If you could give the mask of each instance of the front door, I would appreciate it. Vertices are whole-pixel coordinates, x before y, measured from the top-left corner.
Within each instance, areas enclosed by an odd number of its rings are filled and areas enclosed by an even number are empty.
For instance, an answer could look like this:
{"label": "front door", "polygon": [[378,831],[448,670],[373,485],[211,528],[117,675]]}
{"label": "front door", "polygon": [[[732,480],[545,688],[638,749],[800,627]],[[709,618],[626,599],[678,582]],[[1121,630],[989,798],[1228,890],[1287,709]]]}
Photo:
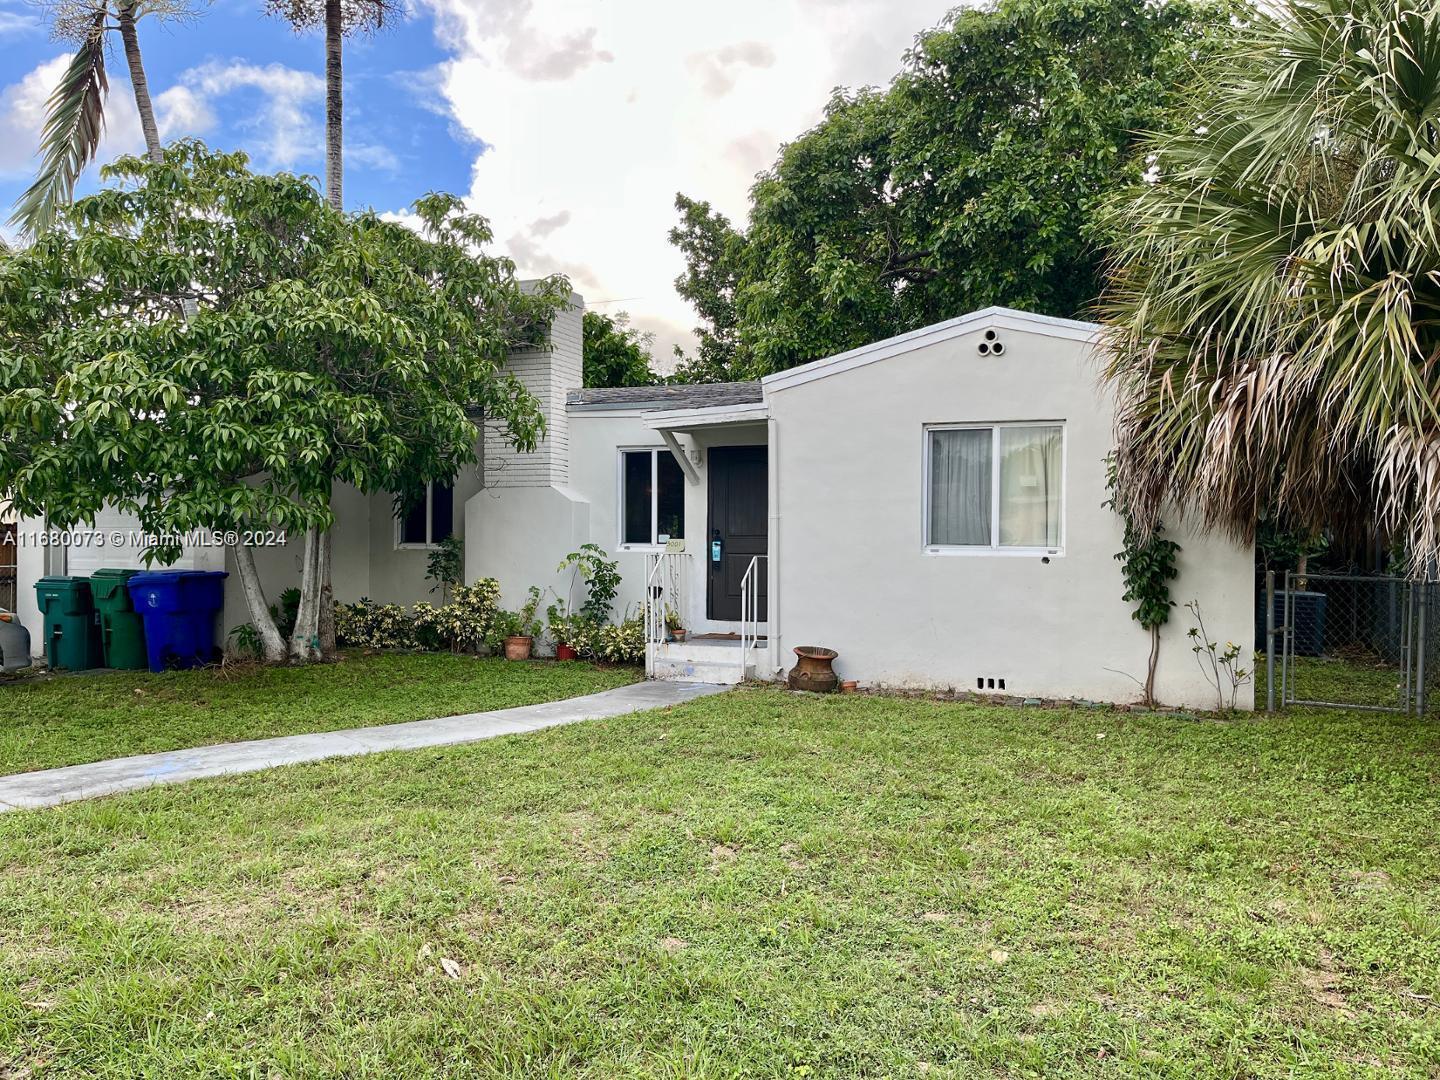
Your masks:
{"label": "front door", "polygon": [[[708,454],[709,512],[710,535],[704,553],[708,566],[707,609],[709,619],[720,621],[739,621],[742,615],[741,584],[753,557],[762,556],[758,566],[758,622],[767,619],[767,579],[765,558],[768,552],[768,455],[766,446],[713,447]],[[714,546],[719,543],[718,559]]]}

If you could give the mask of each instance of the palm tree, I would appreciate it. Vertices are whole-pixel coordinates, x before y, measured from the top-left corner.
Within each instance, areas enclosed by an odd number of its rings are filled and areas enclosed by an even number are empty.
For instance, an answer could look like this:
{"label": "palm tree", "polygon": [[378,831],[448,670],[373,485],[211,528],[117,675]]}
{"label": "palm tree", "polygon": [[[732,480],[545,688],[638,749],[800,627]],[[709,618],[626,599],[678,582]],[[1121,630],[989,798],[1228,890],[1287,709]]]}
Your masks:
{"label": "palm tree", "polygon": [[285,20],[298,32],[323,27],[326,60],[326,197],[336,209],[343,209],[343,40],[346,35],[380,29],[391,13],[394,0],[266,0],[267,11]]}
{"label": "palm tree", "polygon": [[193,17],[195,9],[185,0],[51,0],[46,4],[55,39],[75,44],[76,50],[61,80],[48,102],[41,140],[42,164],[36,179],[18,199],[10,222],[34,237],[52,223],[57,208],[69,202],[77,179],[95,156],[104,126],[104,103],[109,91],[105,64],[108,31],[120,33],[149,159],[161,161],[161,145],[138,40],[137,21],[146,16],[171,21]]}
{"label": "palm tree", "polygon": [[1150,140],[1151,182],[1139,184],[1109,208],[1108,224],[1115,238],[1102,310],[1107,378],[1117,392],[1117,492],[1138,520],[1153,525],[1167,502],[1184,506],[1205,524],[1249,541],[1261,515],[1274,515],[1308,532],[1358,537],[1376,526],[1404,544],[1416,573],[1440,555],[1440,138],[1440,6],[1432,0],[1287,0],[1275,10],[1252,12],[1223,56],[1200,76],[1188,135]]}
{"label": "palm tree", "polygon": [[[324,32],[326,64],[326,198],[337,211],[343,211],[343,38],[349,34],[379,30],[391,12],[392,0],[266,0],[267,11],[287,21],[297,32],[322,27]],[[333,655],[336,646],[332,582],[332,539],[330,531],[311,530],[307,532],[302,559],[301,601],[291,645],[291,656],[300,660]]]}

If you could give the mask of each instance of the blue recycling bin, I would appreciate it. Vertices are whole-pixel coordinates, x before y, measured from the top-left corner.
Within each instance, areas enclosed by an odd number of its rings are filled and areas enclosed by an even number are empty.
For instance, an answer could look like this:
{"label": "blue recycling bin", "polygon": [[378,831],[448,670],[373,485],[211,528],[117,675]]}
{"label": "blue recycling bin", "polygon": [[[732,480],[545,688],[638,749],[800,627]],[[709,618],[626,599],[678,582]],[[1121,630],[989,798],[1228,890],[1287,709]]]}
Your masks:
{"label": "blue recycling bin", "polygon": [[170,668],[188,668],[211,662],[217,656],[215,625],[223,605],[223,581],[229,575],[220,571],[155,571],[136,574],[127,583],[134,609],[143,620],[149,671],[158,673]]}

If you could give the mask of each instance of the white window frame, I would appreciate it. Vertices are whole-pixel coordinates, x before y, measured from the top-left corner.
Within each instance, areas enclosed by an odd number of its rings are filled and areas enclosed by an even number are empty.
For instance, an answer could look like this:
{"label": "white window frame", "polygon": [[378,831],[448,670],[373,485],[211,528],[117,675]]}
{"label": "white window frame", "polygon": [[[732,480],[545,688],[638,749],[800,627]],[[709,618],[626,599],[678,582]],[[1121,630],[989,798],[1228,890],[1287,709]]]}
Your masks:
{"label": "white window frame", "polygon": [[[616,465],[616,507],[617,551],[642,552],[656,552],[664,550],[665,545],[658,541],[658,463],[660,454],[672,454],[666,446],[627,446],[617,448]],[[625,454],[650,453],[651,459],[650,533],[652,538],[650,543],[626,543],[625,538]],[[686,497],[682,489],[682,501]]]}
{"label": "white window frame", "polygon": [[[927,424],[923,426],[921,445],[922,469],[922,512],[921,525],[922,553],[929,556],[1054,557],[1064,557],[1066,549],[1068,512],[1068,427],[1065,420],[1035,419],[1014,421]],[[1033,428],[1037,427],[1059,428],[1061,437],[1061,458],[1059,543],[1056,547],[1034,546],[1000,546],[1000,431],[1006,428]],[[953,430],[990,430],[992,434],[991,455],[991,543],[987,545],[930,544],[931,513],[931,432]]]}
{"label": "white window frame", "polygon": [[[395,541],[395,550],[406,550],[427,551],[436,550],[440,544],[433,539],[433,482],[427,482],[425,486],[425,525],[427,541],[423,543],[407,543],[403,541],[403,517],[397,513],[394,517]],[[455,525],[454,512],[454,501],[455,493],[453,480],[451,484],[452,510],[452,536],[458,535]]]}

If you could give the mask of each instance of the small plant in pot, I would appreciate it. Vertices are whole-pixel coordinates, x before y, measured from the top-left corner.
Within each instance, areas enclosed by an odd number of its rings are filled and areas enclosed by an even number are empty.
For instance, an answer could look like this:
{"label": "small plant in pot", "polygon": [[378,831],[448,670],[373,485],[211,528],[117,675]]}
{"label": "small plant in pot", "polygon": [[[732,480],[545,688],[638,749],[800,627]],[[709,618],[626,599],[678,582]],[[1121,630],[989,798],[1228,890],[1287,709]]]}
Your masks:
{"label": "small plant in pot", "polygon": [[555,659],[560,660],[574,660],[579,658],[587,638],[588,623],[583,616],[571,614],[561,614],[555,606],[551,606],[547,615],[548,631],[555,644]]}
{"label": "small plant in pot", "polygon": [[496,613],[491,634],[491,646],[502,645],[507,660],[528,660],[532,654],[534,639],[542,629],[536,615],[541,599],[539,587],[531,586],[526,603],[516,611],[500,611]]}
{"label": "small plant in pot", "polygon": [[665,625],[670,640],[677,643],[682,643],[686,641],[688,633],[677,612],[667,606],[665,616]]}

